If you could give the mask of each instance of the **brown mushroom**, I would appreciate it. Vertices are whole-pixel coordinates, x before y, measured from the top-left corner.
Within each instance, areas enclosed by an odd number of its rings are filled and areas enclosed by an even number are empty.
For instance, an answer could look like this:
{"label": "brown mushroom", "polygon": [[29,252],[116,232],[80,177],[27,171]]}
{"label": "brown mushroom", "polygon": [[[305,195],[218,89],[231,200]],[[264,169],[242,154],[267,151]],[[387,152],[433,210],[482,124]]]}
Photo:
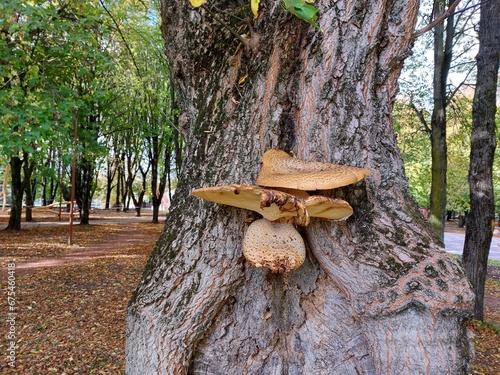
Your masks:
{"label": "brown mushroom", "polygon": [[264,267],[268,268],[273,272],[288,272],[299,267],[304,262],[306,253],[304,241],[299,233],[292,225],[275,222],[271,222],[265,219],[259,219],[250,224],[245,235],[242,246],[243,255],[251,265],[258,267]]}
{"label": "brown mushroom", "polygon": [[229,185],[201,188],[194,190],[191,194],[197,197],[205,199],[213,202],[251,210],[260,214],[265,218],[271,221],[275,221],[281,219],[286,222],[294,223],[298,225],[305,226],[309,225],[309,216],[307,213],[304,200],[298,198],[285,192],[253,186],[236,184]]}
{"label": "brown mushroom", "polygon": [[289,154],[282,150],[276,149],[272,149],[265,152],[262,158],[262,166],[256,181],[258,185],[269,187],[278,187],[305,190],[310,190],[331,189],[348,185],[359,181],[371,173],[368,169],[342,165],[318,162],[306,162],[290,156]]}
{"label": "brown mushroom", "polygon": [[339,199],[335,199],[323,196],[316,195],[308,197],[305,201],[306,209],[310,217],[317,217],[325,219],[336,220],[342,220],[346,219],[353,214],[353,210],[349,203],[343,200]]}
{"label": "brown mushroom", "polygon": [[269,187],[277,187],[281,190],[238,184],[201,188],[194,190],[192,195],[214,202],[251,210],[260,213],[264,218],[254,221],[248,228],[243,241],[243,254],[249,263],[257,267],[267,267],[273,272],[287,272],[300,266],[305,261],[305,247],[303,239],[292,224],[308,226],[310,216],[335,220],[347,219],[353,212],[352,208],[346,201],[315,195],[310,197],[306,190],[331,189],[359,181],[370,173],[367,169],[316,162],[306,162],[290,157],[285,151],[274,149],[263,154],[261,171],[257,179],[257,184]]}

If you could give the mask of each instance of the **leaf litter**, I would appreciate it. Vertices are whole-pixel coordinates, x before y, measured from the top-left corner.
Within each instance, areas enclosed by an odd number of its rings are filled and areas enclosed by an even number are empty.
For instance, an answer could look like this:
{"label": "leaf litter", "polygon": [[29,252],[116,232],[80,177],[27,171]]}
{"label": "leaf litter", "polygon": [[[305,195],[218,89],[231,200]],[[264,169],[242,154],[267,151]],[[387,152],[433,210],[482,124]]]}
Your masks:
{"label": "leaf litter", "polygon": [[[128,223],[124,224],[75,225],[74,246],[67,245],[67,227],[53,226],[30,228],[17,232],[0,231],[0,267],[7,271],[7,264],[41,258],[61,258],[77,251],[96,248],[105,248],[106,256],[95,254],[72,263],[63,263],[56,267],[25,270],[16,274],[16,368],[10,368],[7,364],[8,341],[4,332],[0,341],[0,371],[6,374],[125,374],[124,352],[125,348],[127,306],[132,293],[135,289],[156,240],[163,229],[162,225],[147,223]],[[480,375],[500,374],[500,278],[488,278],[486,288],[485,322],[470,321],[468,325],[475,335],[475,357],[473,363],[473,374]],[[8,311],[7,298],[0,298],[0,312],[4,317]],[[2,288],[5,297],[6,275],[2,272]]]}
{"label": "leaf litter", "polygon": [[[15,234],[12,240],[6,241],[6,232],[0,233],[0,240],[3,245],[0,254],[3,269],[7,270],[7,263],[31,258],[64,256],[76,248],[90,248],[97,245],[110,244],[107,257],[92,257],[70,264],[66,264],[53,268],[44,268],[16,273],[16,368],[7,367],[7,341],[4,333],[0,345],[0,372],[7,374],[124,374],[124,358],[127,305],[133,291],[137,285],[148,257],[162,229],[162,225],[147,223],[124,224],[107,224],[75,227],[75,242],[78,246],[51,246],[61,238],[67,243],[67,227],[30,228]],[[0,298],[0,310],[5,317],[7,310],[7,298]],[[134,233],[141,233],[141,240],[128,243],[127,238]],[[4,276],[2,285],[6,285]]]}

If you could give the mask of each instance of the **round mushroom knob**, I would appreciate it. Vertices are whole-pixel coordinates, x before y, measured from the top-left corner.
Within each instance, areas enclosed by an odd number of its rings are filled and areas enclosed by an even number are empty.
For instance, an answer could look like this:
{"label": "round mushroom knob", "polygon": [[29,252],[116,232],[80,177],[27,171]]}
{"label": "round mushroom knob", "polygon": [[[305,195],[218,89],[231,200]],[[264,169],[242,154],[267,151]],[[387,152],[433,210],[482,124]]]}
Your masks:
{"label": "round mushroom knob", "polygon": [[299,233],[292,225],[276,222],[271,222],[265,219],[259,219],[250,224],[245,235],[242,246],[244,256],[251,265],[258,267],[265,267],[276,273],[288,272],[299,267],[304,262],[306,253],[304,241]]}

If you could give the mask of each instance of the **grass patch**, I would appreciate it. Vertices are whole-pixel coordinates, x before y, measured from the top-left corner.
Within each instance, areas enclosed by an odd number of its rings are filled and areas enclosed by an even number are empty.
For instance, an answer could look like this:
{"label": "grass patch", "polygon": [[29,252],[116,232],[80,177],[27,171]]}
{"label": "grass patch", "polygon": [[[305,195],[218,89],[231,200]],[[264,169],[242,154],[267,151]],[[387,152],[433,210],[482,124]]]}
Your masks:
{"label": "grass patch", "polygon": [[488,259],[488,266],[500,267],[500,260],[494,260],[490,259],[489,261]]}
{"label": "grass patch", "polygon": [[[500,260],[497,260],[489,259],[487,265],[490,266],[496,267],[500,267]],[[451,254],[450,252],[450,254],[453,258],[458,259],[462,261],[462,255],[460,254]]]}

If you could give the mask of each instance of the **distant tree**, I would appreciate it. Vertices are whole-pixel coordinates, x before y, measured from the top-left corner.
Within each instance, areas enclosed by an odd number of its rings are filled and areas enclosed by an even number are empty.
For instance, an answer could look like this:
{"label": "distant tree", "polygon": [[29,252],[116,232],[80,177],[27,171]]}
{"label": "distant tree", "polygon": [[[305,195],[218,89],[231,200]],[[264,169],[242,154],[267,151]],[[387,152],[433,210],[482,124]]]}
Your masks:
{"label": "distant tree", "polygon": [[10,166],[11,165],[6,162],[5,162],[3,171],[2,184],[2,190],[0,196],[2,200],[2,206],[1,211],[5,211],[6,207],[7,199],[7,188],[9,179],[10,171]]}
{"label": "distant tree", "polygon": [[32,183],[32,178],[33,172],[35,168],[35,162],[33,158],[29,158],[27,151],[24,151],[24,155],[23,159],[28,161],[23,163],[23,175],[24,177],[23,182],[23,186],[26,198],[26,221],[31,223],[32,219],[32,208],[34,205],[34,196],[35,192],[36,192]]}
{"label": "distant tree", "polygon": [[0,151],[10,158],[12,178],[12,207],[7,229],[19,230],[21,226],[21,217],[23,194],[30,181],[32,169],[30,165],[45,159],[53,144],[60,144],[62,153],[67,152],[71,144],[71,125],[75,108],[82,104],[82,99],[74,88],[75,79],[81,79],[89,72],[85,57],[98,51],[89,48],[95,39],[93,36],[104,33],[103,24],[93,4],[83,1],[41,4],[16,0],[11,0],[1,6],[0,70],[2,78],[0,94]]}
{"label": "distant tree", "polygon": [[41,193],[42,205],[46,206],[47,205],[53,203],[56,198],[61,179],[62,161],[58,156],[58,152],[56,147],[51,146],[49,149],[45,160],[44,160],[40,169],[41,189]]}
{"label": "distant tree", "polygon": [[395,103],[393,113],[394,117],[393,126],[397,136],[401,156],[404,161],[405,173],[408,178],[410,190],[421,208],[429,208],[429,198],[431,175],[431,166],[429,134],[422,125],[420,120],[411,105],[406,102],[400,100]]}
{"label": "distant tree", "polygon": [[472,90],[467,90],[462,93],[460,92],[453,96],[447,108],[447,143],[448,153],[447,157],[448,161],[447,170],[447,210],[464,215],[469,209],[469,190],[467,181],[467,177],[469,168],[470,146],[470,140],[472,121]]}
{"label": "distant tree", "polygon": [[[419,114],[415,111],[415,105],[404,100],[397,100],[394,109],[394,128],[398,137],[398,143],[405,165],[405,171],[409,181],[410,190],[422,208],[429,208],[431,173],[430,131],[424,126],[420,117],[427,118],[428,114],[423,108]],[[447,108],[447,147],[448,151],[447,174],[447,211],[463,213],[469,209],[469,191],[467,183],[467,177],[469,161],[472,99],[458,92],[451,100]]]}
{"label": "distant tree", "polygon": [[[108,118],[108,133],[117,130],[123,134],[124,140],[120,141],[117,167],[116,188],[117,199],[124,201],[134,200],[135,206],[140,205],[146,190],[142,187],[145,177],[151,189],[153,209],[153,222],[158,222],[159,208],[172,171],[171,165],[180,165],[181,144],[179,132],[175,128],[176,114],[171,105],[172,101],[168,68],[163,55],[164,44],[159,30],[151,20],[156,14],[157,10],[145,8],[143,4],[138,2],[106,3],[101,2],[114,23],[117,32],[114,41],[116,55],[120,62],[120,72],[115,79],[118,87],[116,91],[117,97],[113,111],[116,121],[112,124]],[[135,177],[140,170],[143,178],[142,183],[134,184]],[[140,191],[133,191],[134,186],[141,186]],[[140,144],[143,149],[133,149]],[[128,165],[133,159],[135,166]],[[147,155],[147,161],[141,160]]]}
{"label": "distant tree", "polygon": [[[429,220],[438,234],[443,238],[445,220],[447,211],[448,157],[447,129],[448,117],[447,109],[456,94],[467,80],[474,67],[473,59],[470,53],[475,39],[471,30],[474,25],[474,1],[461,2],[460,10],[457,6],[460,1],[433,0],[431,9],[427,9],[430,2],[422,2],[422,21],[433,23],[432,34],[432,39],[425,33],[418,41],[415,56],[411,58],[401,81],[403,93],[419,118],[422,124],[422,128],[429,133],[431,148],[431,161],[432,165],[431,184],[429,199]],[[463,78],[460,82],[451,83],[449,78],[452,73],[460,73]],[[433,71],[432,80],[427,81],[427,74],[429,70]],[[429,58],[427,50],[433,50],[433,59]],[[432,30],[427,28],[421,32]]]}
{"label": "distant tree", "polygon": [[114,134],[112,138],[112,145],[108,144],[108,148],[109,152],[105,159],[105,163],[106,167],[105,172],[106,177],[105,179],[106,183],[105,192],[105,209],[110,209],[112,191],[116,186],[115,181],[115,177],[117,173],[119,162],[119,158],[117,154],[117,140]]}
{"label": "distant tree", "polygon": [[[444,235],[444,226],[446,214],[447,168],[447,153],[446,130],[447,123],[446,112],[448,101],[447,85],[449,72],[451,67],[455,29],[454,20],[454,16],[452,13],[447,20],[440,23],[433,29],[434,37],[434,65],[433,88],[433,108],[431,118],[431,145],[432,167],[429,220],[442,239]],[[444,0],[434,0],[433,16],[436,17],[443,13],[446,8],[448,1]]]}
{"label": "distant tree", "polygon": [[500,0],[490,0],[480,2],[481,8],[479,26],[479,52],[477,56],[477,79],[472,112],[473,119],[472,124],[471,146],[469,176],[470,196],[470,213],[468,217],[463,255],[463,260],[466,272],[473,285],[475,296],[474,314],[476,319],[484,320],[484,292],[488,257],[495,221],[495,211],[493,181],[493,166],[496,144],[496,125],[495,121],[498,77],[500,57]]}

